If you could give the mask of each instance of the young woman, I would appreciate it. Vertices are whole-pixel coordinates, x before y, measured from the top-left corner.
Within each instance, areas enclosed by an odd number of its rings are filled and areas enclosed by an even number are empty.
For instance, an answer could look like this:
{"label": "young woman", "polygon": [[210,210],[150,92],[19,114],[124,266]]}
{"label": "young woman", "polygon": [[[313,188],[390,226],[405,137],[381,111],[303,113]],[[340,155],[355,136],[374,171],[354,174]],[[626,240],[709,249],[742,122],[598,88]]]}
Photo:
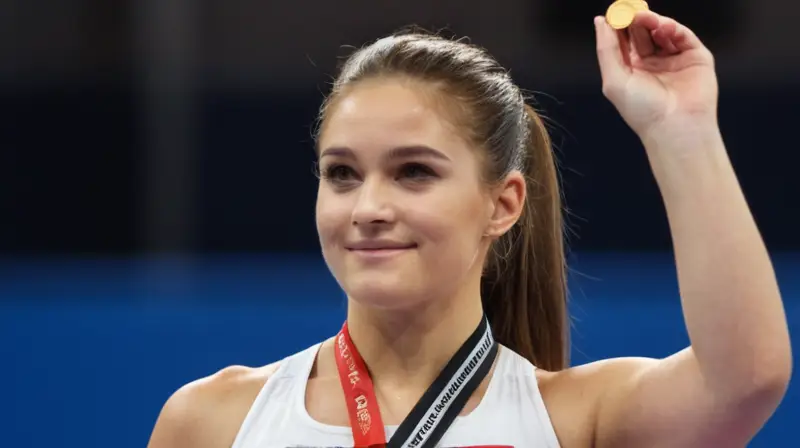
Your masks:
{"label": "young woman", "polygon": [[683,307],[692,346],[665,359],[618,358],[566,369],[567,325],[561,214],[556,170],[546,130],[506,71],[480,48],[427,35],[410,34],[387,37],[355,53],[347,62],[321,112],[318,147],[320,177],[316,217],[324,258],[348,297],[347,321],[339,335],[290,357],[262,368],[231,367],[181,388],[167,401],[151,437],[150,448],[195,447],[219,448],[373,446],[400,446],[633,447],[745,446],[775,410],[786,390],[792,364],[787,324],[770,260],[728,159],[717,122],[717,86],[712,55],[688,28],[652,12],[641,12],[624,38],[596,17],[597,50],[605,94],[643,143],[666,206],[672,233]]}

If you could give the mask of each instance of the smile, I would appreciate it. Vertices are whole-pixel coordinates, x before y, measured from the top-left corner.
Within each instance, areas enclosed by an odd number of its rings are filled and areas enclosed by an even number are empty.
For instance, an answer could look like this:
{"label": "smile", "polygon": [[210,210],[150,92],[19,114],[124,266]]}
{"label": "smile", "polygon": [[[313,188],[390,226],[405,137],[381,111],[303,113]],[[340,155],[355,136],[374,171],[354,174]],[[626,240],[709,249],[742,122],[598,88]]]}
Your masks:
{"label": "smile", "polygon": [[411,244],[403,246],[394,245],[381,247],[379,246],[357,247],[348,248],[348,251],[362,258],[375,259],[380,259],[393,257],[414,249],[418,246],[415,244]]}

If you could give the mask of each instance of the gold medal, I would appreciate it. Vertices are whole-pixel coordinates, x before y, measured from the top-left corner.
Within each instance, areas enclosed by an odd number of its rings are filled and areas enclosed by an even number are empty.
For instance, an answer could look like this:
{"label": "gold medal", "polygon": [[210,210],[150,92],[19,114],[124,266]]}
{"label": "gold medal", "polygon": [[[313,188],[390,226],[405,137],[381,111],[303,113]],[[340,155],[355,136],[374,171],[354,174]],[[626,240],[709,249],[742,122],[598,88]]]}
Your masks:
{"label": "gold medal", "polygon": [[622,0],[620,1],[624,1],[634,7],[634,8],[637,12],[649,10],[649,6],[646,1],[642,0]]}
{"label": "gold medal", "polygon": [[618,30],[626,28],[631,25],[637,12],[641,11],[645,11],[649,9],[648,4],[643,0],[618,0],[609,7],[606,12],[606,20],[611,26],[613,28]]}
{"label": "gold medal", "polygon": [[611,27],[618,30],[626,28],[632,23],[636,13],[636,9],[629,3],[623,0],[624,1],[618,1],[612,4],[606,11],[606,19]]}

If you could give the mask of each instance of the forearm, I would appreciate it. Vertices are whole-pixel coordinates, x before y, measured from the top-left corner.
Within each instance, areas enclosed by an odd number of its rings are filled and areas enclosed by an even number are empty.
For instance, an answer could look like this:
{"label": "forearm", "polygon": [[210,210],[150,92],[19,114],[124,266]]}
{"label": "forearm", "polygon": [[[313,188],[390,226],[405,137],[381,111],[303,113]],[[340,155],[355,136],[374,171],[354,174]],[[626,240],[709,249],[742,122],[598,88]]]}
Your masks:
{"label": "forearm", "polygon": [[716,129],[702,138],[670,143],[669,139],[660,139],[667,144],[681,144],[680,148],[658,147],[658,143],[645,143],[665,204],[672,235],[684,315],[696,360],[710,387],[718,387],[720,393],[746,392],[754,387],[771,387],[787,378],[792,365],[787,325],[778,286],[768,254],[725,150],[721,136]]}

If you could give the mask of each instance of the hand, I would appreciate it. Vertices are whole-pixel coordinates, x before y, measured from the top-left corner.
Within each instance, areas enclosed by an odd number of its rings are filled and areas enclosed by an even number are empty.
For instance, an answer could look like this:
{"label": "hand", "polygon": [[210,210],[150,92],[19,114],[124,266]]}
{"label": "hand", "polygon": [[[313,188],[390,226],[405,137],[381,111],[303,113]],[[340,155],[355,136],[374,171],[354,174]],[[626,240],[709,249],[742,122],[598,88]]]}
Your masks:
{"label": "hand", "polygon": [[633,23],[627,30],[617,31],[610,27],[603,16],[595,18],[597,51],[603,85],[603,93],[615,106],[625,121],[643,141],[653,138],[661,138],[698,131],[703,132],[710,126],[716,127],[718,88],[712,54],[691,30],[673,20],[650,11],[644,11],[637,14]]}

